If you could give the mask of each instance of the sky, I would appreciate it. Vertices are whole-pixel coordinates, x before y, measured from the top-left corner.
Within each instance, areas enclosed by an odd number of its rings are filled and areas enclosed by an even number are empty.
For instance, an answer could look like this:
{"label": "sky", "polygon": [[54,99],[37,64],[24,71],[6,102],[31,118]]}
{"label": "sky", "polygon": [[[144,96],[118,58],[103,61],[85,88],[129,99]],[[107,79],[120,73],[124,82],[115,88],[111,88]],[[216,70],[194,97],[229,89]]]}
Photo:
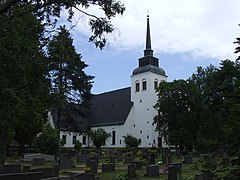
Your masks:
{"label": "sky", "polygon": [[[195,71],[198,66],[206,67],[210,64],[218,66],[221,60],[228,59],[235,60],[237,56],[234,52],[236,47],[233,43],[236,38],[240,36],[240,13],[239,9],[240,5],[240,0],[157,0],[120,0],[124,3],[126,10],[123,15],[117,15],[112,21],[115,28],[114,32],[107,36],[109,43],[103,50],[96,49],[94,44],[87,41],[90,35],[87,16],[77,12],[73,21],[73,24],[78,21],[77,25],[71,31],[75,47],[78,53],[82,54],[82,59],[89,65],[85,71],[87,74],[95,76],[92,91],[92,93],[97,94],[123,88],[130,86],[130,78],[133,70],[138,67],[138,59],[143,57],[143,51],[145,48],[147,17],[148,14],[150,18],[150,26],[152,47],[155,57],[159,58],[160,65],[165,71],[169,81],[180,79],[188,79]],[[102,12],[96,7],[92,7],[86,10],[88,13],[103,16]]]}

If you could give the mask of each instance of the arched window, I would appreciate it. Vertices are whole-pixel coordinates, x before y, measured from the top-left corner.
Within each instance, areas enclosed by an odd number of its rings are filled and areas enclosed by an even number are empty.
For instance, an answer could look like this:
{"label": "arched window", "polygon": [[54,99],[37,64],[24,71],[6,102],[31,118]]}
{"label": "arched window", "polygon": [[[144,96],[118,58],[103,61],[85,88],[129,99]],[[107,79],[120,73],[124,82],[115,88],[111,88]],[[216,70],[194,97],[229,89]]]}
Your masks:
{"label": "arched window", "polygon": [[139,81],[136,81],[135,84],[135,91],[138,92],[140,91],[140,85]]}
{"label": "arched window", "polygon": [[154,89],[157,90],[158,86],[158,80],[156,78],[154,81]]}
{"label": "arched window", "polygon": [[147,90],[147,83],[146,79],[143,79],[142,82],[142,90]]}

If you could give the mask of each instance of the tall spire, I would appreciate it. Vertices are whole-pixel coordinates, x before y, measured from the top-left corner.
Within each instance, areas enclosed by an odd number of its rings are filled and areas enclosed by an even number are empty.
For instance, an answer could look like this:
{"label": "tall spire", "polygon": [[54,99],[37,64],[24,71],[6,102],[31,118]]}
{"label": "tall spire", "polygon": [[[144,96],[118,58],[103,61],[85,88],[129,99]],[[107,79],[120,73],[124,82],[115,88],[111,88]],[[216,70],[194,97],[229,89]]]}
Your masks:
{"label": "tall spire", "polygon": [[146,40],[146,49],[144,51],[144,56],[153,56],[153,50],[151,48],[151,41],[150,30],[149,19],[149,15],[147,15],[147,25]]}

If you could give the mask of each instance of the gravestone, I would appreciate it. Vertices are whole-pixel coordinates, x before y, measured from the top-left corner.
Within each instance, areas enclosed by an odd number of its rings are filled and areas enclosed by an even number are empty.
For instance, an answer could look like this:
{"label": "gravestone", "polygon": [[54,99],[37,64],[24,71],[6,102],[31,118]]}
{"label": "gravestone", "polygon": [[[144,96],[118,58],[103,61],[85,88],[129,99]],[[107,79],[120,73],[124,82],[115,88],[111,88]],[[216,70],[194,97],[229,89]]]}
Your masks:
{"label": "gravestone", "polygon": [[16,173],[4,174],[0,174],[0,180],[39,180],[43,179],[43,173],[41,172],[26,172],[24,173]]}
{"label": "gravestone", "polygon": [[33,166],[44,166],[45,164],[45,159],[43,158],[33,158]]}
{"label": "gravestone", "polygon": [[113,163],[109,163],[105,164],[102,164],[102,172],[115,172],[115,164]]}
{"label": "gravestone", "polygon": [[35,154],[30,154],[24,155],[24,161],[28,162],[32,162],[34,158],[35,159],[38,158],[42,158],[46,160],[44,161],[54,161],[55,159],[55,157],[51,155],[41,153],[37,153]]}
{"label": "gravestone", "polygon": [[184,163],[185,164],[189,164],[193,163],[192,156],[184,156],[183,164]]}
{"label": "gravestone", "polygon": [[89,164],[88,168],[89,166],[90,170],[89,172],[92,173],[97,173],[98,162],[95,158],[95,160],[90,160],[88,166]]}
{"label": "gravestone", "polygon": [[88,158],[90,157],[90,154],[82,154],[78,153],[77,156],[77,163],[86,163]]}
{"label": "gravestone", "polygon": [[154,177],[159,176],[159,166],[158,165],[150,164],[152,165],[147,165],[146,170],[146,176],[149,177]]}
{"label": "gravestone", "polygon": [[60,169],[69,169],[73,168],[73,160],[71,159],[65,158],[61,158],[60,157],[59,162]]}
{"label": "gravestone", "polygon": [[178,176],[177,177],[178,171],[178,167],[173,165],[170,165],[168,168],[168,180],[175,180],[179,179],[177,178]]}
{"label": "gravestone", "polygon": [[0,174],[5,174],[16,173],[20,173],[21,171],[21,164],[5,164],[3,167],[2,171],[0,171]]}
{"label": "gravestone", "polygon": [[136,176],[136,171],[135,173],[136,169],[136,165],[132,163],[131,163],[129,164],[128,165],[128,177],[129,179],[137,177]]}
{"label": "gravestone", "polygon": [[88,156],[86,163],[86,167],[90,167],[90,166],[92,162],[90,161],[96,161],[96,162],[98,166],[98,158],[97,158],[94,156],[90,156],[89,158]]}
{"label": "gravestone", "polygon": [[196,173],[195,176],[196,180],[204,180],[203,173]]}
{"label": "gravestone", "polygon": [[177,172],[179,176],[179,179],[181,179],[182,175],[182,163],[171,163],[168,165],[177,167]]}

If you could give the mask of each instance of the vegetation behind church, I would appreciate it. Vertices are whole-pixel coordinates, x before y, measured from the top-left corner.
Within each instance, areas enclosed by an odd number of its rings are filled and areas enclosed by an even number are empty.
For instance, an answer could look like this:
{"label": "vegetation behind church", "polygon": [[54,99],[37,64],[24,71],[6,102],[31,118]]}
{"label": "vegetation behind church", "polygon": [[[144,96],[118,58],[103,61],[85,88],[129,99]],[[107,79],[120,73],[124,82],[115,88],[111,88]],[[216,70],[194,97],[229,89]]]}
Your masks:
{"label": "vegetation behind church", "polygon": [[[57,21],[64,7],[68,12],[68,19],[70,23],[74,13],[73,9],[76,9],[85,14],[84,10],[96,3],[101,7],[106,17],[97,17],[93,15],[89,15],[91,18],[89,24],[93,33],[89,40],[102,50],[107,41],[104,34],[113,32],[113,27],[111,20],[115,15],[123,13],[125,9],[121,2],[109,1],[104,1],[100,0],[92,2],[81,1],[65,1],[61,2],[41,1],[11,1],[1,1],[0,12],[0,58],[1,62],[0,71],[1,76],[0,79],[0,134],[0,170],[5,160],[6,148],[7,143],[17,142],[22,147],[31,143],[34,136],[42,130],[43,126],[47,119],[47,113],[53,105],[66,100],[62,95],[70,89],[65,89],[63,94],[55,91],[48,75],[52,69],[51,65],[53,62],[46,52],[46,46],[56,26]],[[73,86],[77,87],[75,90],[81,93],[81,98],[88,94],[92,86],[83,87],[79,86],[79,82],[74,81]],[[74,70],[74,72],[68,74],[77,78],[75,66],[79,66],[78,62],[81,56],[72,51],[69,53],[75,53],[74,64],[72,62],[70,71]],[[79,75],[84,75],[83,69],[87,66],[82,64],[77,71],[81,69],[82,73]],[[89,75],[84,77],[89,81],[91,78]],[[71,41],[69,35],[67,38]]]}

